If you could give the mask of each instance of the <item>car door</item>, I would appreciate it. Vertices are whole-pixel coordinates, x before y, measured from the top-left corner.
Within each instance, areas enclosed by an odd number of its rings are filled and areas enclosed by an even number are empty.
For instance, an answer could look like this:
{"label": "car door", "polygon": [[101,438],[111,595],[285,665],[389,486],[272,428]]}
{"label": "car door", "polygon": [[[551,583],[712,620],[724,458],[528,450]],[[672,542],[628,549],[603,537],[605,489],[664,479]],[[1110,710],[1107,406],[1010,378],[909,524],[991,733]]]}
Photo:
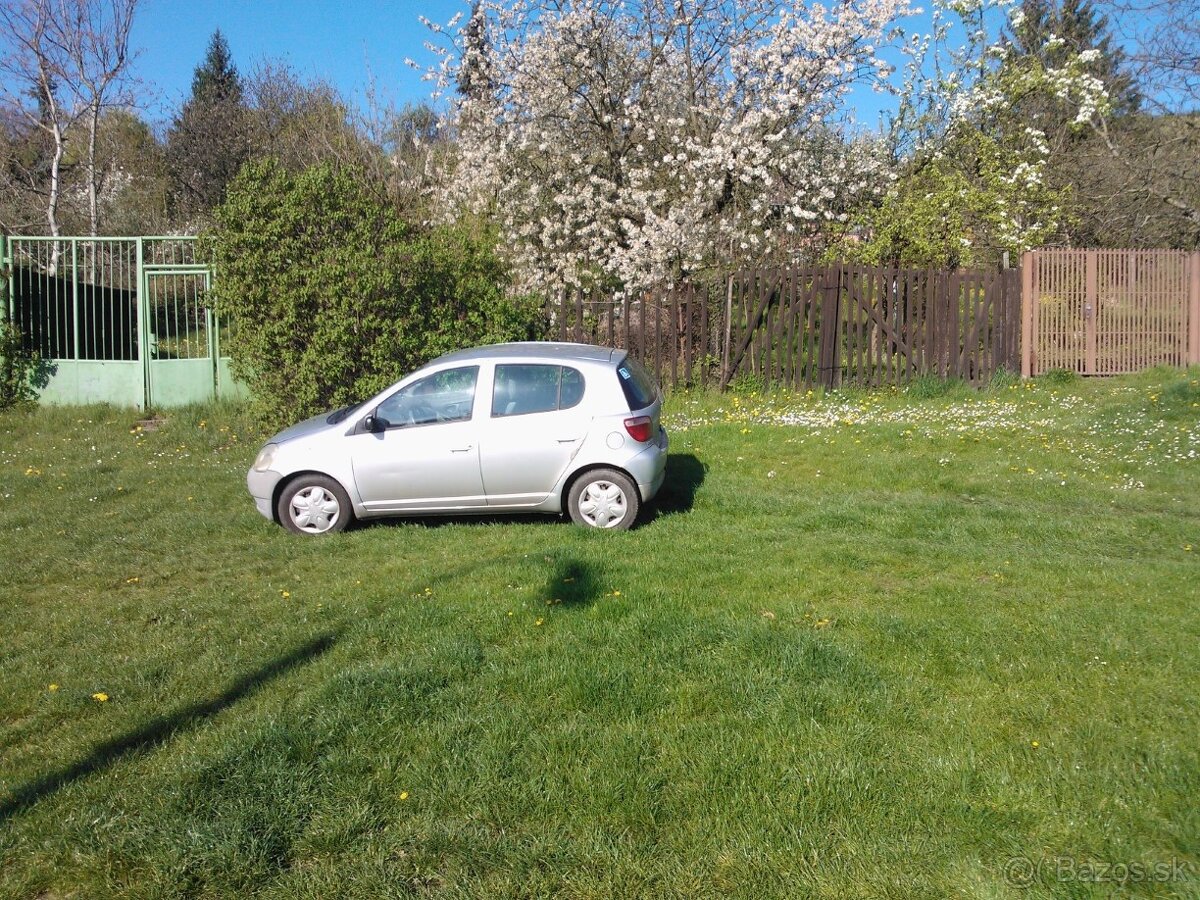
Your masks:
{"label": "car door", "polygon": [[515,363],[496,365],[489,414],[480,424],[480,464],[489,507],[535,506],[545,500],[582,443],[591,421],[583,401],[586,385],[582,373],[570,366]]}
{"label": "car door", "polygon": [[374,411],[374,429],[351,435],[353,473],[362,504],[373,512],[468,509],[486,506],[479,462],[479,438],[475,411],[479,366],[467,366],[441,370],[409,383],[381,402]]}

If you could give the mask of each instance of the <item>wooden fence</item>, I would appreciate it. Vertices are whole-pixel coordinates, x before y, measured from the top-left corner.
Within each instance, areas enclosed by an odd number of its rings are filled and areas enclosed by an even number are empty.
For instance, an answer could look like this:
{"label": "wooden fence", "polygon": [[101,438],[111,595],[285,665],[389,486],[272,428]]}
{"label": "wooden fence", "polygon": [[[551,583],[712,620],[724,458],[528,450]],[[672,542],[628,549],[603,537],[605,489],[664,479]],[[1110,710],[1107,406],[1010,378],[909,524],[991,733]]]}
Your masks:
{"label": "wooden fence", "polygon": [[685,385],[705,387],[718,382],[721,376],[718,368],[722,346],[719,311],[715,309],[709,290],[690,282],[684,282],[670,287],[650,290],[634,296],[614,297],[594,290],[565,292],[548,309],[552,335],[560,340],[599,344],[626,349],[657,375],[660,383],[674,387]]}
{"label": "wooden fence", "polygon": [[1110,375],[1137,371],[1151,366],[1200,364],[1200,252],[1157,250],[1043,250],[1025,254],[1022,261],[1023,295],[1022,374],[1027,377],[1061,368],[1087,375]]}
{"label": "wooden fence", "polygon": [[591,342],[626,348],[650,368],[664,385],[726,386],[741,375],[761,384],[797,388],[903,384],[922,374],[962,378],[976,384],[988,381],[1001,367],[1015,370],[1019,359],[1019,273],[1015,271],[945,271],[862,267],[845,265],[814,268],[766,268],[735,272],[723,284],[709,289],[690,283],[618,299],[591,292],[564,293],[550,309],[553,333],[561,340]]}

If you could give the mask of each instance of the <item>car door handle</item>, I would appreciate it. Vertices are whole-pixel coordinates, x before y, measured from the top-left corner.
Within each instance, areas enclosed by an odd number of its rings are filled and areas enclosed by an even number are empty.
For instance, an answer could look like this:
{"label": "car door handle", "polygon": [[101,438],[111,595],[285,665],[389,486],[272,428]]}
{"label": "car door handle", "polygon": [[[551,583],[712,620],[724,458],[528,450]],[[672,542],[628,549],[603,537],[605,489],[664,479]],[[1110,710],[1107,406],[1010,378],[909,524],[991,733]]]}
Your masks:
{"label": "car door handle", "polygon": [[451,448],[451,453],[459,453],[468,452],[473,449],[473,445],[467,445],[466,447],[458,448]]}

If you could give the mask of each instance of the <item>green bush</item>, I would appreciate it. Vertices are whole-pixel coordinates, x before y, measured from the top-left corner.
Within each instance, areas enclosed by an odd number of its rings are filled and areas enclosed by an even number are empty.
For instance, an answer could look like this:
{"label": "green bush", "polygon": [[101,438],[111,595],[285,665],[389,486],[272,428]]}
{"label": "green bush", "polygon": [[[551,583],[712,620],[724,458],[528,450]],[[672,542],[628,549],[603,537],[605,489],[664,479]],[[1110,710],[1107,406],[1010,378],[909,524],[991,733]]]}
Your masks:
{"label": "green bush", "polygon": [[25,346],[19,330],[9,317],[8,272],[0,268],[0,409],[31,403],[37,398],[32,383],[39,364],[39,355]]}
{"label": "green bush", "polygon": [[201,236],[201,252],[215,267],[213,302],[218,315],[228,317],[232,328],[227,344],[234,374],[251,387],[255,412],[266,424],[286,422],[363,399],[410,370],[446,351],[479,343],[537,338],[542,326],[539,306],[530,298],[508,297],[506,272],[493,251],[492,235],[466,226],[423,229],[408,224],[353,171],[323,164],[294,175],[269,159],[248,164],[230,184],[225,202],[216,209],[214,226]]}

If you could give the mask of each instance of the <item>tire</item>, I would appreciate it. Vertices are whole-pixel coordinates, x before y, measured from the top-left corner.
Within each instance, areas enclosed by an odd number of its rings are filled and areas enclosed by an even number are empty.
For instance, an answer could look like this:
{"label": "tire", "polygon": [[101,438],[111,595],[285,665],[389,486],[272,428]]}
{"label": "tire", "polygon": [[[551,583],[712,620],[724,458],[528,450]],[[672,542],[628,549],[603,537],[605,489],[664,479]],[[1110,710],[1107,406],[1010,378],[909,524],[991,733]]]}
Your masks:
{"label": "tire", "polygon": [[568,496],[568,512],[573,522],[586,527],[617,530],[628,530],[637,518],[640,506],[640,498],[637,487],[631,479],[623,473],[612,469],[596,469],[587,472],[574,482]]}
{"label": "tire", "polygon": [[313,535],[340,532],[353,521],[353,511],[348,495],[339,483],[327,476],[316,474],[304,474],[294,478],[286,484],[279,496],[276,506],[276,514],[283,527],[296,534]]}

